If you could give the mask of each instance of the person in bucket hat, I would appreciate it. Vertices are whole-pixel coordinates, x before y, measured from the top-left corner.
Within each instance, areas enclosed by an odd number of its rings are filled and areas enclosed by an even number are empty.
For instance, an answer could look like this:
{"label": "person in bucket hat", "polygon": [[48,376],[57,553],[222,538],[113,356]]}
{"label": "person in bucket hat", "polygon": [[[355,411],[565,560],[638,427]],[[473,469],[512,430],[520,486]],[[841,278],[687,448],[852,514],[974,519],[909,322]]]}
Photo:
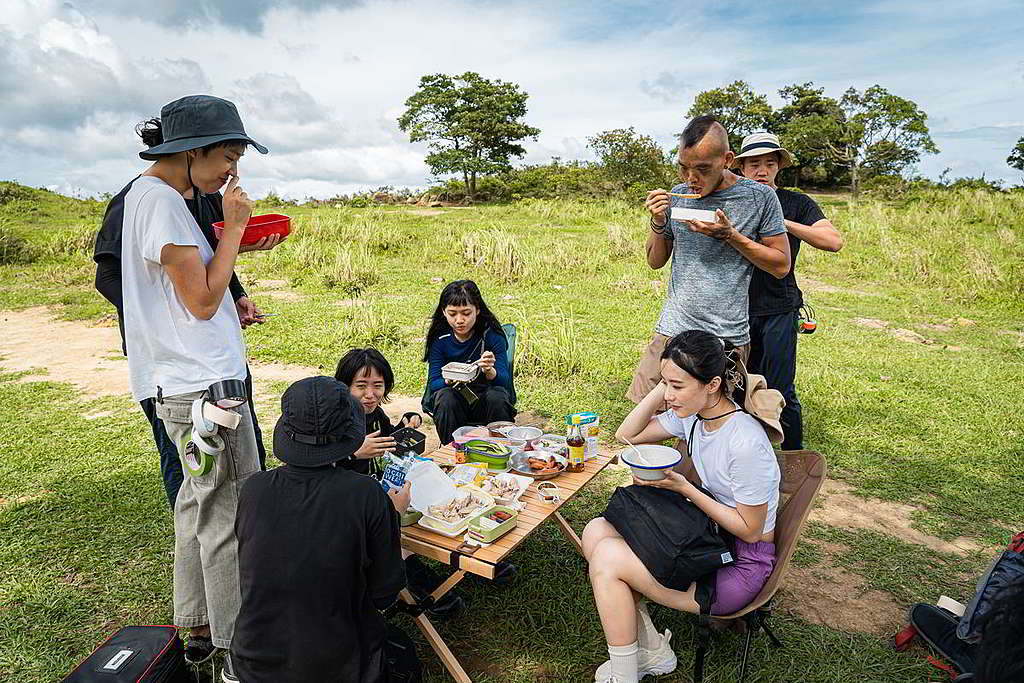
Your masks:
{"label": "person in bucket hat", "polygon": [[346,385],[328,376],[304,378],[288,387],[281,399],[281,416],[274,430],[274,453],[285,465],[250,477],[240,492],[236,530],[238,536],[241,605],[230,655],[238,677],[244,681],[346,681],[375,682],[388,680],[386,646],[388,628],[380,611],[392,604],[407,581],[401,556],[399,514],[409,506],[409,485],[385,493],[377,480],[340,465],[353,457],[365,438],[364,410]]}
{"label": "person in bucket hat", "polygon": [[[781,473],[769,436],[782,438],[777,417],[784,401],[778,392],[764,389],[761,378],[747,374],[736,350],[708,331],[687,330],[670,339],[661,357],[662,380],[627,416],[615,434],[622,443],[655,444],[674,437],[682,440],[707,494],[676,471],[665,469],[665,479],[650,482],[634,478],[633,485],[658,487],[685,496],[735,539],[730,565],[718,569],[714,577],[716,593],[709,607],[711,615],[730,614],[750,603],[770,576],[775,564],[774,532]],[[602,516],[589,521],[582,535],[583,551],[590,566],[590,577],[610,657],[597,671],[595,681],[636,681],[647,675],[667,674],[676,668],[677,658],[670,644],[671,631],[658,632],[640,595],[677,610],[700,613],[695,584],[667,586],[659,582],[611,522]],[[757,415],[749,413],[732,399],[738,396]],[[666,558],[675,560],[674,549],[665,548]],[[669,410],[660,413],[663,402]]]}
{"label": "person in bucket hat", "polygon": [[[205,170],[213,165],[213,175],[219,178],[224,175],[216,165],[231,164],[231,158],[241,155],[249,144],[259,145],[246,134],[233,103],[219,98],[201,95],[184,97],[163,107],[163,120],[156,118],[143,122],[136,130],[149,149],[139,153],[146,160],[158,160],[172,153],[169,148],[180,146],[191,147],[205,140],[211,140],[198,149],[190,168],[194,179],[202,180],[210,174]],[[124,327],[121,257],[125,197],[140,176],[136,177],[109,201],[95,242],[93,259],[96,263],[95,288],[116,308],[123,348],[127,352]],[[160,468],[168,501],[172,511],[184,476],[176,446],[170,439],[162,422],[155,414],[155,399],[145,399],[139,403],[150,424],[160,457]],[[186,205],[212,249],[216,251],[218,243],[212,223],[224,220],[223,200],[216,187],[204,182],[205,191],[190,187],[184,194]],[[265,322],[261,312],[248,297],[237,276],[233,272],[228,288],[243,328]],[[271,236],[253,245],[240,246],[238,252],[272,249],[282,238]],[[262,469],[266,456],[254,407],[249,405]],[[197,117],[189,113],[189,106],[202,110],[202,115]],[[246,386],[251,397],[251,376],[247,370]],[[210,130],[228,131],[214,136],[205,135]],[[190,124],[199,137],[189,136]],[[168,131],[168,142],[164,138],[165,126]]]}
{"label": "person in bucket hat", "polygon": [[[174,506],[175,545],[173,579],[174,625],[191,629],[184,654],[191,663],[203,663],[230,646],[239,605],[238,550],[234,531],[238,492],[245,480],[262,469],[251,408],[242,404],[228,409],[240,415],[235,429],[193,424],[194,405],[208,398],[208,387],[229,380],[245,381],[248,375],[240,314],[228,293],[242,234],[251,213],[251,202],[238,183],[238,162],[248,146],[267,152],[246,133],[234,104],[219,98],[195,94],[164,105],[159,122],[150,121],[142,132],[149,148],[140,155],[155,162],[125,189],[120,206],[120,244],[121,295],[125,345],[134,397],[143,405],[148,400],[187,472],[176,495]],[[224,229],[217,244],[211,244],[196,221],[201,194],[216,193],[227,182],[223,203]],[[236,681],[230,657],[226,655],[221,680]],[[192,212],[185,202],[191,196]]]}
{"label": "person in bucket hat", "polygon": [[779,171],[794,164],[793,155],[781,145],[778,136],[765,132],[757,132],[745,137],[734,163],[745,177],[774,189],[781,205],[791,253],[791,265],[786,276],[779,280],[758,269],[752,274],[749,289],[750,352],[748,362],[751,372],[764,376],[767,386],[781,392],[786,403],[780,419],[786,435],[781,447],[785,450],[803,449],[802,422],[802,409],[795,390],[797,335],[804,300],[795,278],[795,266],[801,244],[805,242],[818,249],[835,253],[843,247],[843,240],[839,232],[826,217],[818,205],[806,194],[777,187],[776,181]]}

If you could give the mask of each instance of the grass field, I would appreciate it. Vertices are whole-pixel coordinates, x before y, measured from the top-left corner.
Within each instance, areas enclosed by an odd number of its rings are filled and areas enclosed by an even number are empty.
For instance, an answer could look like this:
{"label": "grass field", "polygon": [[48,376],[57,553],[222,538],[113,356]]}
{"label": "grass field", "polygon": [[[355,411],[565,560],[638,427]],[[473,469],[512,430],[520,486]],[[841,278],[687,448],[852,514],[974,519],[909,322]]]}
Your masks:
{"label": "grass field", "polygon": [[[801,338],[798,374],[807,446],[826,454],[832,479],[843,480],[865,510],[886,505],[904,511],[914,532],[938,540],[969,539],[966,552],[928,548],[896,530],[846,523],[840,510],[811,525],[796,557],[800,571],[852,579],[848,592],[879,596],[902,609],[912,601],[934,601],[939,591],[964,600],[993,550],[1024,525],[1020,503],[1024,429],[1018,410],[1024,366],[1024,193],[932,192],[897,204],[824,195],[818,199],[847,240],[839,255],[801,249],[798,274],[819,321],[818,333]],[[645,220],[639,207],[624,202],[523,201],[514,204],[428,210],[421,207],[258,207],[292,214],[297,232],[275,251],[241,256],[242,278],[257,305],[279,316],[246,334],[251,359],[317,366],[328,374],[349,346],[376,344],[394,364],[400,394],[420,394],[424,328],[444,281],[475,278],[500,319],[518,324],[521,336],[516,365],[519,408],[556,420],[571,410],[594,409],[612,429],[630,408],[622,395],[661,306],[667,272],[650,271],[642,259]],[[65,385],[4,371],[0,362],[0,680],[55,681],[119,624],[169,622],[173,533],[147,425],[130,397],[92,399]],[[522,580],[503,590],[472,579],[462,583],[473,604],[470,614],[440,629],[479,681],[585,681],[606,655],[582,559],[570,553],[550,524],[514,554]],[[91,241],[104,206],[0,182],[0,311],[46,305],[61,318],[95,323],[111,310],[92,288]],[[838,598],[830,627],[799,609],[801,585],[790,585],[779,602],[775,628],[788,647],[777,653],[758,643],[756,681],[927,681],[931,670],[920,654],[890,652],[881,629],[859,628],[854,609]],[[568,507],[567,519],[578,529],[598,513],[625,472],[611,469]],[[681,668],[661,681],[684,681],[692,665],[691,617],[658,609],[654,621],[672,630]],[[707,681],[730,681],[736,676],[738,635],[722,635],[713,650]],[[435,681],[446,678],[431,651],[421,651]]]}

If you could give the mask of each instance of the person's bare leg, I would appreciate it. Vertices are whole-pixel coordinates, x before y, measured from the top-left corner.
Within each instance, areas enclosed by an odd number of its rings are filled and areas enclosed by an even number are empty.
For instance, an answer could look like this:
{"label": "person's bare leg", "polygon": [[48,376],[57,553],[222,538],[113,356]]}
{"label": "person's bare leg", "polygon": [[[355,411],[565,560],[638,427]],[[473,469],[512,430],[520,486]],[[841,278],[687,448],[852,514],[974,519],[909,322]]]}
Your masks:
{"label": "person's bare leg", "polygon": [[582,551],[585,558],[589,560],[592,550],[603,540],[609,537],[622,539],[622,538],[610,523],[602,517],[598,517],[591,520],[586,526],[581,537]]}
{"label": "person's bare leg", "polygon": [[620,544],[625,545],[621,539],[605,537],[591,549],[589,575],[596,604],[608,646],[623,646],[636,642],[637,638],[634,592],[628,583],[622,580],[622,573],[619,568],[622,563]]}

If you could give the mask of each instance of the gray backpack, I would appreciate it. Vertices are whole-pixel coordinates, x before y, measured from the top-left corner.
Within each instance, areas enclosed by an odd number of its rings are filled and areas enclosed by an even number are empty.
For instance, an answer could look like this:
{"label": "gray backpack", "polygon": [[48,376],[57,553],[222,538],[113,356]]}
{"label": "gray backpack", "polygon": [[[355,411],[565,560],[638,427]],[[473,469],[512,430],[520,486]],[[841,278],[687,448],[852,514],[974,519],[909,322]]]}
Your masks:
{"label": "gray backpack", "polygon": [[997,558],[992,563],[978,581],[976,592],[967,607],[957,626],[957,636],[962,640],[969,643],[976,643],[981,640],[985,617],[1000,592],[1012,585],[1024,583],[1024,532],[1020,532],[1012,538],[1006,550]]}

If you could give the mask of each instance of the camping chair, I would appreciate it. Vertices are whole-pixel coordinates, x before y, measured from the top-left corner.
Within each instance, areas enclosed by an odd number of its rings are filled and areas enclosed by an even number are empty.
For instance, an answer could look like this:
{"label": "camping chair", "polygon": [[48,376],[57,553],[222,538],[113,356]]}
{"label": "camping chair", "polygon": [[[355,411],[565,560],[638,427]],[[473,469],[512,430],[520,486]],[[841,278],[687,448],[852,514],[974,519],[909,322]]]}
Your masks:
{"label": "camping chair", "polygon": [[[695,659],[693,681],[697,683],[703,680],[704,660],[710,645],[710,624],[712,619],[727,621],[741,619],[746,623],[746,636],[738,681],[744,681],[753,636],[763,629],[773,646],[781,648],[782,644],[769,627],[768,622],[771,610],[771,602],[787,571],[799,537],[825,478],[826,466],[823,456],[817,452],[806,450],[776,452],[781,472],[780,494],[781,498],[776,520],[775,541],[777,560],[773,571],[759,593],[750,604],[735,613],[727,615],[700,615],[695,638]],[[691,482],[700,483],[692,462],[687,458],[682,472]],[[685,447],[680,440],[675,447],[685,454]]]}
{"label": "camping chair", "polygon": [[[508,343],[507,356],[510,376],[513,376],[513,368],[516,346],[517,329],[515,325],[510,323],[502,324],[502,329],[506,335]],[[425,387],[421,403],[424,413],[433,417],[434,402],[433,391],[429,388],[429,383],[425,383]],[[511,400],[514,406],[517,398],[513,389]],[[429,376],[429,365],[428,367],[428,378]]]}

